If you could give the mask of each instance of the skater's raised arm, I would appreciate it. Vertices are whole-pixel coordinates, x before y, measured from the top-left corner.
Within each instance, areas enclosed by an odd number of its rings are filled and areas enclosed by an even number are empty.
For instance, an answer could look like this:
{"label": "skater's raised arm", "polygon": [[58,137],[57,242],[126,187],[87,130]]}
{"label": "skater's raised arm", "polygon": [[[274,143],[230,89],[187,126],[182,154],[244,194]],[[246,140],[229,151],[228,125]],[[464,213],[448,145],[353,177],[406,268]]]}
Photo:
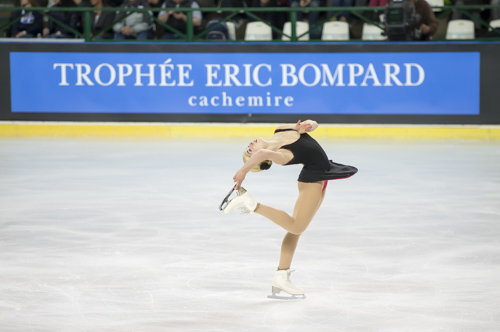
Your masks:
{"label": "skater's raised arm", "polygon": [[268,169],[273,161],[278,164],[284,164],[290,160],[290,156],[288,156],[281,152],[276,152],[271,150],[265,149],[261,149],[257,151],[248,153],[248,149],[244,154],[244,160],[247,159],[242,167],[237,172],[233,178],[234,182],[236,182],[236,189],[239,189],[248,172],[251,171],[257,172],[261,170]]}
{"label": "skater's raised arm", "polygon": [[300,134],[313,131],[318,127],[318,123],[316,121],[312,120],[307,120],[303,121],[303,123],[300,119],[296,124],[288,124],[282,125],[277,127],[277,129],[293,129],[299,132]]}
{"label": "skater's raised arm", "polygon": [[[272,162],[283,165],[287,164],[294,157],[291,151],[284,149],[280,149],[287,141],[291,143],[288,136],[288,138],[284,136],[277,137],[276,134],[272,141],[267,141],[261,138],[256,139],[250,142],[243,154],[244,165],[241,169],[237,171],[233,178],[234,182],[236,182],[235,188],[239,189],[246,176],[249,171],[256,172],[269,169],[272,164]],[[303,121],[299,120],[296,124],[291,124],[279,126],[277,129],[291,129],[296,131],[301,134],[313,131],[318,127],[317,121],[309,120]]]}

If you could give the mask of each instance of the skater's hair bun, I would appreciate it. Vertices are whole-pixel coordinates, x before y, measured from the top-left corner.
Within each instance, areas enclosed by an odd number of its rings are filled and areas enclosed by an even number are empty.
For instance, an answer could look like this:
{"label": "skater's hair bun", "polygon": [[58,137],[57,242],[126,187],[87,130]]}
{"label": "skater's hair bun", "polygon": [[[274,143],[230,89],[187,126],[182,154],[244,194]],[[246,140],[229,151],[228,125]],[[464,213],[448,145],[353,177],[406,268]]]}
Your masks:
{"label": "skater's hair bun", "polygon": [[[272,163],[272,161],[270,160],[266,160],[253,167],[250,171],[253,172],[260,172],[263,170],[267,170],[271,167]],[[250,158],[244,152],[243,155],[243,162],[246,163]]]}
{"label": "skater's hair bun", "polygon": [[272,161],[268,160],[265,161],[259,164],[260,170],[267,170],[271,167],[272,163]]}

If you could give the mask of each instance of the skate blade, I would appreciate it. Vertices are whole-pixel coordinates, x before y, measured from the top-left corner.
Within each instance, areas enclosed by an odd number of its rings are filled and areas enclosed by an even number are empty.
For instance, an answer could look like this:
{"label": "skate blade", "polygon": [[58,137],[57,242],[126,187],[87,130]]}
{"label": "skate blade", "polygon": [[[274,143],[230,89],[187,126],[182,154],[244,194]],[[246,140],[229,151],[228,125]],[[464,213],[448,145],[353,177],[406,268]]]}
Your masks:
{"label": "skate blade", "polygon": [[283,296],[277,295],[273,293],[272,295],[268,295],[267,298],[281,300],[302,300],[306,299],[306,296],[304,295],[297,295]]}
{"label": "skate blade", "polygon": [[223,200],[219,207],[220,212],[221,211],[224,211],[227,207],[229,203],[230,199],[231,196],[235,189],[235,186],[233,186],[233,187],[229,192],[225,198]]}
{"label": "skate blade", "polygon": [[231,197],[234,191],[235,191],[235,187],[234,186],[223,200],[218,209],[226,214],[230,211],[228,211],[226,210],[230,202],[235,198],[245,193],[246,191],[247,190],[242,187],[240,187],[236,192],[234,197]]}

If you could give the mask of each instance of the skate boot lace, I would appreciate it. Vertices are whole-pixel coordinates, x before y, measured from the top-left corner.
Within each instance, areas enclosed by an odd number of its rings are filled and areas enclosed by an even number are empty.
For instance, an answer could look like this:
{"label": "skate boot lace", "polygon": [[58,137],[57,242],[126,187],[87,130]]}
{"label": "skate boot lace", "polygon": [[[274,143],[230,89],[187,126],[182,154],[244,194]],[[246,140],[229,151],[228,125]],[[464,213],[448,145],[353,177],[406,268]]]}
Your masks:
{"label": "skate boot lace", "polygon": [[302,289],[294,284],[293,283],[289,278],[290,278],[291,273],[295,271],[296,270],[290,270],[292,271],[287,271],[287,279],[285,281],[286,285],[293,289],[302,291]]}
{"label": "skate boot lace", "polygon": [[289,280],[286,280],[285,282],[287,287],[289,287],[291,289],[298,291],[302,291],[302,289],[294,284]]}
{"label": "skate boot lace", "polygon": [[[248,197],[243,198],[242,196],[243,201],[240,203],[243,204],[239,207],[240,213],[241,214],[250,214],[254,212],[255,211],[251,209],[246,205],[250,202],[246,201],[248,200]],[[247,193],[247,190],[242,187],[241,187],[238,194],[240,197]]]}
{"label": "skate boot lace", "polygon": [[247,206],[243,206],[241,207],[240,208],[240,212],[241,210],[240,214],[250,214],[254,211],[250,210]]}

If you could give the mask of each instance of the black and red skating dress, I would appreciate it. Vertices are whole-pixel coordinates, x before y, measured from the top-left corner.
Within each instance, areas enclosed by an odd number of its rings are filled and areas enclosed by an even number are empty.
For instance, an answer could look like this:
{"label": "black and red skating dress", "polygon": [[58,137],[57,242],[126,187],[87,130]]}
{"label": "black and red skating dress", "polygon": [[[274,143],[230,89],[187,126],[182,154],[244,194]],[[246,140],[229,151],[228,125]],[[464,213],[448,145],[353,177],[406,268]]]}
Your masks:
{"label": "black and red skating dress", "polygon": [[[352,166],[340,164],[329,160],[325,152],[318,142],[307,133],[303,133],[298,140],[290,144],[281,146],[281,149],[290,150],[294,157],[285,165],[303,164],[303,167],[299,176],[298,181],[308,183],[329,180],[343,179],[350,177],[358,172],[357,168]],[[297,131],[294,129],[276,129],[275,133],[286,131]]]}

